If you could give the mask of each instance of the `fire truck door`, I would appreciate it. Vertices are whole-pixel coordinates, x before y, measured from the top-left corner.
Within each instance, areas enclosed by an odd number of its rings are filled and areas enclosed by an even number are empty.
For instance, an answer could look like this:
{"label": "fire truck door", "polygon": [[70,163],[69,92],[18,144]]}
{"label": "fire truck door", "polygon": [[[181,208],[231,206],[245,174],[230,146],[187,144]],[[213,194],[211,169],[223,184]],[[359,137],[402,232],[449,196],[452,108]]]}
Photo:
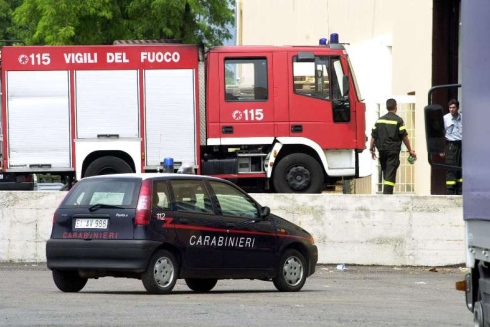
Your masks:
{"label": "fire truck door", "polygon": [[345,148],[352,147],[352,143],[355,139],[355,128],[352,128],[353,121],[351,121],[348,91],[341,88],[345,87],[341,61],[339,57],[313,54],[309,52],[289,52],[289,56],[292,86],[289,99],[290,119],[290,137],[304,137],[312,140],[320,145],[323,149],[332,148]]}
{"label": "fire truck door", "polygon": [[250,137],[271,137],[274,133],[274,117],[272,67],[272,55],[268,53],[254,53],[254,55],[238,53],[225,53],[220,55],[219,72],[220,98],[219,133],[221,139],[247,137],[254,142]]}

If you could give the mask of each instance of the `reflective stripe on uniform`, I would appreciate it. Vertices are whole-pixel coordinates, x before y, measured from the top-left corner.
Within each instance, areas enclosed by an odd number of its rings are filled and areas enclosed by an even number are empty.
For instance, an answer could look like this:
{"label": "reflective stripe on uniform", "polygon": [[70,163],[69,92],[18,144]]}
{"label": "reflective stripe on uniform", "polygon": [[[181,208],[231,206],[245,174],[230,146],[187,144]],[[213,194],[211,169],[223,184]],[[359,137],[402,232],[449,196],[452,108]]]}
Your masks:
{"label": "reflective stripe on uniform", "polygon": [[388,120],[380,119],[376,122],[379,123],[389,124],[395,125],[399,122],[392,120]]}
{"label": "reflective stripe on uniform", "polygon": [[457,182],[462,183],[463,181],[462,177],[461,179],[458,179]]}
{"label": "reflective stripe on uniform", "polygon": [[388,181],[384,180],[384,184],[387,185],[391,186],[395,186],[395,183],[393,182]]}
{"label": "reflective stripe on uniform", "polygon": [[398,129],[401,131],[406,130],[406,127],[404,126],[402,126]]}
{"label": "reflective stripe on uniform", "polygon": [[456,183],[456,181],[446,181],[446,185],[455,185]]}

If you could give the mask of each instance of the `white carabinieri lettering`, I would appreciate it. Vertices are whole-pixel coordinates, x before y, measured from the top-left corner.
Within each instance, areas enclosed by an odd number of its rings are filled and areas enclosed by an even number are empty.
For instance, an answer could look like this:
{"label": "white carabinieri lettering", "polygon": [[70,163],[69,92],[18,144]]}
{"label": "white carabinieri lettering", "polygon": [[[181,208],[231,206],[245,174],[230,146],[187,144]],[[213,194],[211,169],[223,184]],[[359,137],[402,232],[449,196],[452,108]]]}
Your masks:
{"label": "white carabinieri lettering", "polygon": [[192,235],[189,240],[189,245],[194,246],[210,246],[225,247],[248,248],[254,248],[255,238],[253,237],[237,237],[231,236],[227,237],[219,236],[208,236],[210,235],[200,236]]}

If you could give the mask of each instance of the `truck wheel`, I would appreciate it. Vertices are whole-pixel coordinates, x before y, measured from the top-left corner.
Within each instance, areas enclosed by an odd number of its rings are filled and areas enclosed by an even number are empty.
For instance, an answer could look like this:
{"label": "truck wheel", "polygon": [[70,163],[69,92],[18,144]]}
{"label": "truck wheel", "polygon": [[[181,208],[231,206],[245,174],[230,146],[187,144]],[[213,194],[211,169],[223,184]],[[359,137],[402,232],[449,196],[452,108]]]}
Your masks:
{"label": "truck wheel", "polygon": [[324,182],[324,176],[322,168],[318,162],[312,157],[308,155],[300,153],[294,153],[288,155],[281,159],[275,168],[273,175],[273,184],[277,193],[320,193],[322,190]]}
{"label": "truck wheel", "polygon": [[287,249],[283,254],[279,262],[279,267],[277,275],[273,280],[274,285],[279,291],[284,292],[295,292],[301,290],[306,280],[306,262],[303,256],[299,251],[292,249]]}
{"label": "truck wheel", "polygon": [[207,292],[213,289],[217,283],[217,279],[210,279],[212,278],[207,279],[191,278],[186,278],[185,281],[188,287],[192,290],[196,292]]}
{"label": "truck wheel", "polygon": [[109,156],[104,156],[106,157],[101,157],[97,159],[90,163],[85,172],[84,177],[111,174],[130,173],[134,171],[132,169],[127,162],[117,157]]}
{"label": "truck wheel", "polygon": [[476,301],[474,305],[474,311],[473,309],[474,317],[474,326],[477,327],[484,327],[484,319],[482,306],[481,301]]}
{"label": "truck wheel", "polygon": [[165,294],[170,293],[176,284],[178,272],[178,266],[175,258],[172,253],[166,250],[158,250],[152,257],[148,268],[142,275],[142,282],[145,288],[149,293],[158,294]]}
{"label": "truck wheel", "polygon": [[58,289],[64,292],[77,292],[81,290],[85,286],[87,282],[87,278],[80,277],[77,271],[68,271],[52,270],[52,274],[54,282]]}

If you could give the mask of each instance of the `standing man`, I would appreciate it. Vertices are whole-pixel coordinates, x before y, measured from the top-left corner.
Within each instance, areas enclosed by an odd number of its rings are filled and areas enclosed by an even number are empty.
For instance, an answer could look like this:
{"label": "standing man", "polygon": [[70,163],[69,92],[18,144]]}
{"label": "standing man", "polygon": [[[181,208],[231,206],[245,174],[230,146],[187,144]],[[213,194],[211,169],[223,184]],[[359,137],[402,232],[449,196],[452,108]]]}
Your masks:
{"label": "standing man", "polygon": [[412,150],[404,122],[402,118],[396,115],[397,109],[397,101],[391,98],[386,101],[387,114],[379,118],[373,127],[371,136],[370,149],[373,160],[376,159],[375,146],[378,150],[379,154],[379,159],[383,176],[383,194],[393,194],[394,187],[396,182],[396,173],[400,163],[400,159],[401,143],[403,142],[411,156],[416,160],[416,153]]}
{"label": "standing man", "polygon": [[[445,153],[440,153],[441,157],[445,157],[445,164],[452,165],[462,168],[462,115],[459,111],[459,101],[455,99],[451,99],[448,103],[449,111],[444,117],[446,144]],[[449,195],[462,195],[462,169],[447,169],[446,174],[446,190]]]}

